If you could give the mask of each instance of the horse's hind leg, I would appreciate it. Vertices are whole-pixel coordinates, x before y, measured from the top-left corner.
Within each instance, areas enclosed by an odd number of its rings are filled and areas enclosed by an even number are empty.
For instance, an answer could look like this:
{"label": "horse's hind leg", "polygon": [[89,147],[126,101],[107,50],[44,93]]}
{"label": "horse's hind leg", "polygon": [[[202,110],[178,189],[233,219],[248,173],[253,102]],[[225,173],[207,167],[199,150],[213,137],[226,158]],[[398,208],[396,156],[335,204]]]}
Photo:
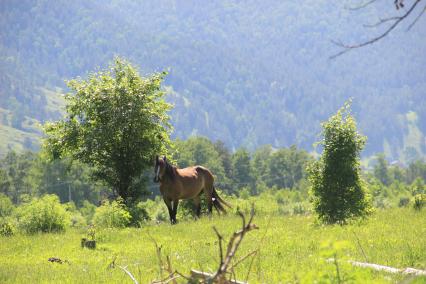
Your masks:
{"label": "horse's hind leg", "polygon": [[212,211],[213,202],[212,199],[212,187],[210,188],[205,188],[204,191],[207,203],[208,209],[208,213],[211,217]]}
{"label": "horse's hind leg", "polygon": [[194,198],[193,197],[194,209],[197,219],[198,218],[200,217],[201,209],[201,201],[200,196],[198,196]]}

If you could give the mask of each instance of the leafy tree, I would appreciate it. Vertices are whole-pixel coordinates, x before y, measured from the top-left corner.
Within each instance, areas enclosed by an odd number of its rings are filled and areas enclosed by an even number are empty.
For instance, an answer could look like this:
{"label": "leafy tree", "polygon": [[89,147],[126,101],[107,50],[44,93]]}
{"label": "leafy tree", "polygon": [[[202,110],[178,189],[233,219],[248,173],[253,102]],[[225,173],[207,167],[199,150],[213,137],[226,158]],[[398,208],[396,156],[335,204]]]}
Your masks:
{"label": "leafy tree", "polygon": [[68,159],[58,159],[50,161],[40,156],[37,168],[31,170],[38,185],[38,194],[55,194],[59,197],[61,202],[68,202],[73,201],[77,206],[82,207],[85,200],[97,204],[100,199],[100,194],[102,187],[98,184],[92,182],[90,176],[90,169],[88,166],[77,161],[71,161]]}
{"label": "leafy tree", "polygon": [[1,193],[0,194],[0,218],[8,216],[10,216],[15,209],[15,208],[11,200],[5,195]]}
{"label": "leafy tree", "polygon": [[234,188],[253,187],[253,178],[251,170],[251,162],[250,164],[251,158],[249,152],[243,148],[239,148],[232,156],[232,175],[234,184],[233,186]]}
{"label": "leafy tree", "polygon": [[406,177],[406,182],[408,183],[412,183],[415,179],[419,177],[426,181],[426,163],[420,160],[418,160],[416,161],[411,163],[409,166],[407,170]]}
{"label": "leafy tree", "polygon": [[232,170],[232,165],[231,154],[229,150],[226,146],[222,141],[219,140],[214,143],[214,148],[215,150],[218,154],[224,171],[224,176],[225,174],[223,181],[221,181],[221,189],[223,189],[227,191],[231,191]]}
{"label": "leafy tree", "polygon": [[391,184],[392,182],[391,177],[389,172],[388,163],[386,159],[385,158],[384,154],[380,154],[378,155],[377,156],[377,163],[374,167],[374,174],[376,178],[380,180],[383,184],[387,186]]}
{"label": "leafy tree", "polygon": [[295,186],[305,175],[305,169],[309,160],[309,156],[307,152],[302,150],[298,150],[294,145],[289,148],[280,149],[273,153],[270,158],[269,163],[269,174],[267,183],[270,187],[275,185],[281,188],[291,188]]}
{"label": "leafy tree", "polygon": [[323,138],[320,143],[323,147],[323,152],[320,159],[312,163],[308,168],[314,208],[320,220],[326,223],[345,223],[349,218],[365,216],[370,212],[370,206],[364,183],[361,178],[360,167],[360,160],[359,156],[365,144],[366,137],[358,133],[355,120],[350,113],[350,103],[346,103],[344,107],[342,108],[326,122],[322,124],[323,129],[322,134]]}
{"label": "leafy tree", "polygon": [[221,160],[224,171],[227,178],[230,178],[231,176],[231,155],[228,149],[223,141],[222,141],[219,140],[214,143],[214,148],[219,155],[219,156]]}
{"label": "leafy tree", "polygon": [[93,167],[95,179],[103,181],[112,187],[126,202],[139,197],[141,193],[132,184],[151,163],[154,156],[159,153],[166,152],[166,148],[169,144],[169,131],[171,127],[168,122],[169,118],[167,112],[171,106],[164,101],[161,86],[165,73],[158,73],[145,77],[141,77],[133,66],[123,59],[115,58],[114,62],[106,70],[90,74],[86,80],[78,79],[69,81],[68,85],[72,92],[66,96],[67,105],[66,110],[66,118],[54,123],[47,123],[44,128],[47,136],[45,144],[54,157],[60,157],[69,156]]}
{"label": "leafy tree", "polygon": [[269,178],[269,165],[271,161],[270,158],[272,154],[273,150],[271,145],[265,145],[256,149],[254,153],[253,154],[251,161],[251,168],[252,174],[256,181],[256,187],[259,187],[262,183],[262,185],[267,183],[266,182]]}
{"label": "leafy tree", "polygon": [[10,184],[7,173],[4,169],[0,167],[0,193],[3,194],[8,194],[8,191]]}
{"label": "leafy tree", "polygon": [[15,204],[21,202],[21,196],[25,194],[34,196],[36,193],[36,186],[33,181],[29,178],[29,174],[31,169],[34,165],[36,158],[36,154],[29,152],[18,154],[12,151],[7,154],[5,158],[1,162],[3,170],[0,170],[0,188],[1,192],[8,196]]}
{"label": "leafy tree", "polygon": [[398,165],[394,165],[390,167],[389,168],[389,173],[391,180],[396,180],[400,182],[405,182],[406,177],[406,173],[405,169],[398,166]]}

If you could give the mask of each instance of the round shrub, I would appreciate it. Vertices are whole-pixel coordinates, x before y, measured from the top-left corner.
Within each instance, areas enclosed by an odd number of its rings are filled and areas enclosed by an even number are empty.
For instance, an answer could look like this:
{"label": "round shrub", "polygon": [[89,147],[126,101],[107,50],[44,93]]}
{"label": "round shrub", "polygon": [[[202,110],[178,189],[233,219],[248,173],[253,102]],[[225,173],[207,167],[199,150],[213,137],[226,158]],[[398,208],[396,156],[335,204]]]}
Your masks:
{"label": "round shrub", "polygon": [[414,199],[413,206],[415,210],[421,210],[426,204],[426,194],[418,194],[414,196]]}
{"label": "round shrub", "polygon": [[155,197],[155,200],[149,199],[143,202],[142,203],[144,207],[148,213],[149,220],[151,220],[157,223],[159,223],[164,222],[169,220],[169,216],[167,208],[162,199],[160,196],[156,196],[158,197]]}
{"label": "round shrub", "polygon": [[126,207],[121,199],[117,199],[117,200],[110,202],[108,200],[104,201],[102,205],[96,209],[94,217],[94,224],[99,227],[108,228],[121,228],[125,227],[129,225],[131,221],[131,216]]}
{"label": "round shrub", "polygon": [[92,220],[95,213],[97,207],[93,204],[86,200],[83,201],[83,206],[79,209],[80,212],[83,216],[86,219],[87,223],[92,224]]}
{"label": "round shrub", "polygon": [[293,215],[304,215],[308,213],[308,211],[304,204],[299,202],[293,205],[292,210]]}
{"label": "round shrub", "polygon": [[141,224],[150,220],[150,217],[145,205],[143,202],[139,202],[129,207],[129,212],[131,216],[131,221],[130,225],[136,227],[141,227]]}
{"label": "round shrub", "polygon": [[410,200],[410,198],[406,197],[401,197],[399,200],[398,206],[401,207],[405,207],[409,204]]}
{"label": "round shrub", "polygon": [[11,236],[15,234],[16,228],[13,221],[12,220],[8,218],[0,217],[0,236]]}
{"label": "round shrub", "polygon": [[54,195],[46,195],[41,198],[36,198],[27,203],[24,204],[18,208],[18,225],[21,230],[29,234],[40,232],[63,232],[69,224],[70,220],[69,214],[64,206],[60,202],[58,196]]}

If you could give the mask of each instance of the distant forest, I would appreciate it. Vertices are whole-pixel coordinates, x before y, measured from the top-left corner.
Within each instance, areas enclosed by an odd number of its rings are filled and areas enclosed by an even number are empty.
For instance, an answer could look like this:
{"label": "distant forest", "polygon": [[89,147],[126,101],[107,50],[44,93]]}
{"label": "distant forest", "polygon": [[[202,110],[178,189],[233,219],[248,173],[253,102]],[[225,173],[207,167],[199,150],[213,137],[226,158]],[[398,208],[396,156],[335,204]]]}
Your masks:
{"label": "distant forest", "polygon": [[423,19],[407,33],[403,26],[379,43],[347,54],[334,60],[327,59],[338,50],[329,40],[361,41],[381,31],[382,27],[366,28],[362,25],[377,22],[380,17],[390,16],[396,12],[390,1],[383,1],[354,12],[346,8],[357,1],[320,0],[296,1],[132,1],[128,0],[102,1],[64,1],[23,0],[19,1],[0,1],[0,150],[2,156],[19,145],[24,148],[36,150],[40,132],[36,122],[60,118],[60,93],[66,92],[64,80],[86,75],[100,67],[104,67],[117,55],[123,56],[139,67],[142,73],[169,70],[166,80],[168,98],[175,106],[171,114],[175,138],[185,139],[193,135],[203,135],[215,141],[222,140],[230,150],[245,147],[251,151],[262,145],[269,144],[276,148],[294,145],[312,152],[312,143],[317,140],[321,122],[337,110],[348,98],[352,97],[354,114],[359,124],[359,128],[368,138],[365,155],[383,152],[390,158],[410,162],[426,154],[426,39]]}

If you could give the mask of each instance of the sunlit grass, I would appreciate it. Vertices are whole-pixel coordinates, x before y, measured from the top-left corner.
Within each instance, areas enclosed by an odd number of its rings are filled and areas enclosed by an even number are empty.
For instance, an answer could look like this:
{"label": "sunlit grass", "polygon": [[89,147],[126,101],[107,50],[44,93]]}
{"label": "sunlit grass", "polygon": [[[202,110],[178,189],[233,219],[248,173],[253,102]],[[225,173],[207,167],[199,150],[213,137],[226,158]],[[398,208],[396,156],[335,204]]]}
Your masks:
{"label": "sunlit grass", "polygon": [[[345,260],[365,261],[399,268],[412,267],[422,269],[426,268],[426,211],[418,212],[408,208],[379,211],[368,220],[347,226],[326,226],[316,225],[313,216],[270,216],[259,213],[253,221],[261,228],[248,234],[236,256],[237,259],[258,248],[259,252],[254,258],[246,260],[235,269],[237,279],[245,280],[251,266],[248,280],[252,283],[300,282],[304,283],[337,281],[335,264],[325,261],[331,257],[337,256],[341,279],[351,282],[367,283],[393,282],[404,279],[408,276],[395,275],[350,266]],[[169,254],[173,268],[185,274],[189,274],[190,268],[213,272],[218,266],[218,251],[217,238],[211,227],[215,226],[227,238],[242,225],[239,216],[229,215],[224,217],[204,218],[197,221],[183,221],[174,226],[165,223],[158,225],[148,225],[140,229],[104,230],[97,230],[97,250],[81,249],[80,240],[84,235],[84,230],[69,230],[63,234],[41,234],[32,236],[20,235],[0,238],[0,283],[34,283],[47,282],[70,283],[131,283],[130,279],[118,268],[111,268],[111,263],[115,258],[115,264],[125,266],[132,272],[141,283],[147,283],[161,277],[154,244],[151,237],[160,245],[163,257]],[[61,264],[47,262],[49,257],[57,257],[70,262]],[[414,279],[418,283],[426,283],[426,277]]]}

